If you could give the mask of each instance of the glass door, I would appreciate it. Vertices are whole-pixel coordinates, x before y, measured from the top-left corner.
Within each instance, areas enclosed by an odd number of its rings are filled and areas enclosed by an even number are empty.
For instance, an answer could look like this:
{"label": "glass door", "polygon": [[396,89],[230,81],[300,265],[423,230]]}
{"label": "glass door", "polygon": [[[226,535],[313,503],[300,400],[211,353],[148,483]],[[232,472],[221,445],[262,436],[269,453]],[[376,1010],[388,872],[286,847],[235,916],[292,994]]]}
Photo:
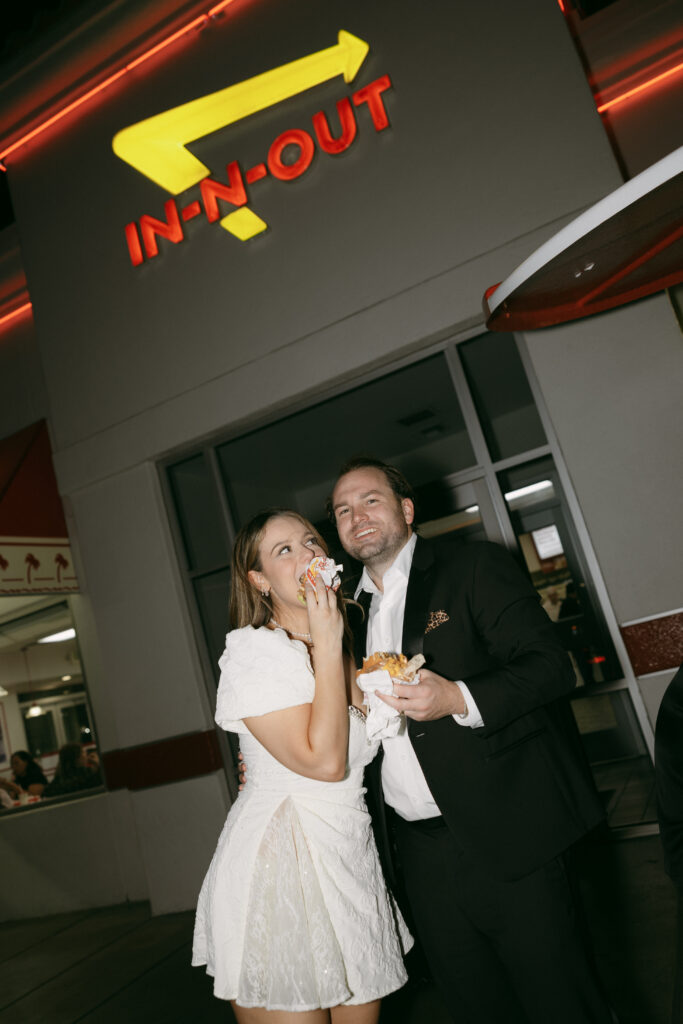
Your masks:
{"label": "glass door", "polygon": [[572,699],[572,707],[598,790],[603,799],[610,827],[626,827],[656,822],[654,770],[626,682],[606,626],[600,615],[598,602],[591,598],[590,583],[570,519],[565,510],[562,491],[552,458],[547,457],[501,473],[499,479],[515,533],[528,573],[557,632],[572,661],[577,677],[577,688]]}

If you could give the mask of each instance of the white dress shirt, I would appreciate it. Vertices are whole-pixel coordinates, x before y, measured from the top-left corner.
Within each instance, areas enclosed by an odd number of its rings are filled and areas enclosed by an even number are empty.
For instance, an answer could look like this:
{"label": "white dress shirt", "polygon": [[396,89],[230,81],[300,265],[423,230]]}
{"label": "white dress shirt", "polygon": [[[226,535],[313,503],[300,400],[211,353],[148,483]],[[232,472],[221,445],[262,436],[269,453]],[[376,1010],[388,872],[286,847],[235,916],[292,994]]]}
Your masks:
{"label": "white dress shirt", "polygon": [[[368,616],[366,656],[376,651],[400,652],[401,648],[405,605],[408,581],[417,535],[413,533],[383,577],[383,591],[378,590],[365,567],[354,597],[364,590],[372,595]],[[441,812],[430,791],[407,732],[406,723],[404,718],[397,736],[383,740],[384,755],[382,767],[382,782],[384,797],[387,803],[406,820],[416,820],[439,816]],[[457,681],[466,703],[467,714],[452,716],[460,726],[479,727],[484,723],[468,688],[462,681]]]}

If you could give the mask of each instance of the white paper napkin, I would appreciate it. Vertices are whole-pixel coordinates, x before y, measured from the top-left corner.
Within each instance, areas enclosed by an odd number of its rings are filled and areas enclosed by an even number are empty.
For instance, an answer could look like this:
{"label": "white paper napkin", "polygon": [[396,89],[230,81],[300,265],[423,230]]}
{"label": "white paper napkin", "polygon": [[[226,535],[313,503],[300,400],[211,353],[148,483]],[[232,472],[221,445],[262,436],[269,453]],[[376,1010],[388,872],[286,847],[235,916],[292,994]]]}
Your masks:
{"label": "white paper napkin", "polygon": [[[376,695],[375,691],[388,694],[393,694],[394,682],[403,685],[416,685],[419,681],[416,674],[412,681],[394,680],[387,670],[382,669],[367,673],[358,673],[357,682],[364,695],[364,702],[368,710],[366,724],[367,736],[369,740],[391,738],[397,735],[403,726],[404,719],[400,712],[383,701]],[[417,662],[415,668],[424,663],[424,658],[417,656],[413,661]]]}

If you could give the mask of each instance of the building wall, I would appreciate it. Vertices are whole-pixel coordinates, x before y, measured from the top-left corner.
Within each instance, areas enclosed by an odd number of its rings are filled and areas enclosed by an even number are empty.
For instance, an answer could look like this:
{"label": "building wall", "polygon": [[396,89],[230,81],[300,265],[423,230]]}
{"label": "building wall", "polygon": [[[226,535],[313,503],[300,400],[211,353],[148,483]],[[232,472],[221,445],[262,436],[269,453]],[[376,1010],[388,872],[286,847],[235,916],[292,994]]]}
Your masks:
{"label": "building wall", "polygon": [[[228,16],[123,81],[74,119],[15,154],[9,169],[47,394],[55,461],[83,589],[76,618],[101,746],[107,752],[211,727],[212,717],[158,489],[155,460],[214,432],[239,428],[391,361],[459,331],[482,325],[481,295],[571,217],[621,183],[620,175],[557,4],[534,0],[507,5],[491,0],[465,5],[435,0],[425,9],[403,0],[387,3],[294,0],[290,4],[238,2]],[[134,269],[128,258],[122,228],[145,212],[161,218],[167,193],[113,156],[110,139],[121,127],[333,44],[341,27],[370,42],[371,52],[353,84],[337,78],[192,145],[218,179],[229,159],[250,168],[286,128],[310,128],[312,114],[323,108],[333,118],[336,100],[389,73],[393,85],[383,95],[391,126],[376,133],[366,107],[357,107],[358,136],[346,153],[334,157],[318,153],[306,174],[290,184],[268,179],[250,188],[250,204],[271,230],[244,244],[202,218],[187,224],[186,240]],[[639,432],[635,414],[620,432],[610,418],[657,406],[661,428],[672,429],[655,395],[638,388],[644,309],[653,309],[663,374],[675,359],[675,329],[661,299],[529,340],[532,357],[619,614],[666,605],[671,587],[639,582],[636,569],[656,556],[656,542],[642,539],[636,510],[626,521],[620,544],[643,547],[632,567],[609,532],[632,475],[625,447],[633,442],[669,502],[675,494],[650,460],[658,445],[656,430]],[[50,811],[40,823],[45,842],[68,812],[83,838],[92,835],[98,868],[69,891],[58,882],[51,903],[46,884],[31,909],[110,901],[148,894],[157,913],[192,905],[230,798],[221,772],[133,793],[124,791]],[[38,820],[32,812],[10,826],[16,871]],[[623,350],[631,355],[617,370],[622,397],[606,399],[590,375],[612,380]],[[616,465],[617,484],[595,493],[601,461]],[[672,519],[662,511],[658,526],[670,531]],[[595,407],[583,399],[595,388]]]}
{"label": "building wall", "polygon": [[[66,473],[71,449],[99,434],[97,466],[83,464],[67,491],[107,472],[110,436],[127,422],[146,435],[151,409],[162,434],[149,440],[156,453],[169,444],[164,411],[174,402],[194,410],[223,383],[215,428],[254,411],[254,404],[273,403],[396,351],[395,333],[411,292],[431,285],[432,314],[401,334],[397,344],[416,344],[435,331],[481,317],[481,292],[508,270],[516,255],[505,250],[524,236],[522,251],[620,182],[617,168],[559,10],[542,0],[502,6],[492,0],[456,7],[445,0],[431,4],[428,19],[405,0],[391,5],[339,2],[325,4],[296,0],[296,18],[290,6],[240,4],[228,18],[203,32],[157,68],[133,76],[71,125],[34,148],[22,149],[9,173],[50,397],[55,450]],[[202,220],[189,223],[185,241],[136,270],[129,265],[123,226],[144,212],[162,218],[166,193],[113,155],[110,139],[124,125],[334,43],[338,29],[347,26],[372,47],[357,80],[347,87],[339,77],[192,146],[219,178],[228,159],[250,167],[282,130],[310,126],[311,115],[321,108],[333,114],[336,100],[386,73],[394,84],[384,95],[392,127],[376,134],[364,107],[357,108],[359,135],[347,152],[336,158],[319,153],[305,175],[290,184],[270,179],[252,187],[250,203],[272,228],[246,244]],[[352,315],[385,308],[384,316],[339,328]],[[275,356],[259,381],[249,379],[247,368]],[[340,367],[336,350],[340,334],[353,347]],[[303,365],[314,343],[318,368]],[[120,442],[142,453],[129,432]],[[438,282],[449,273],[448,287],[439,295]],[[232,408],[247,384],[247,400]]]}

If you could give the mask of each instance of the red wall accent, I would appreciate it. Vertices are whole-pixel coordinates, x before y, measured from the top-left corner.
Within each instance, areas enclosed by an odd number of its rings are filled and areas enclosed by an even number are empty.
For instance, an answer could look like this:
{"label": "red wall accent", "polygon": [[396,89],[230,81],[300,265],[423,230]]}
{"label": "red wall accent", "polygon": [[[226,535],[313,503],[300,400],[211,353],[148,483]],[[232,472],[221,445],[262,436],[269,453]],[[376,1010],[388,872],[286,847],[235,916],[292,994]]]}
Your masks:
{"label": "red wall accent", "polygon": [[62,504],[53,467],[50,442],[45,421],[40,421],[11,436],[0,441],[0,536],[45,537],[64,538],[68,537]]}
{"label": "red wall accent", "polygon": [[216,734],[212,731],[186,734],[135,747],[105,752],[102,756],[102,763],[107,786],[111,790],[125,788],[133,791],[192,778],[211,773],[223,767]]}
{"label": "red wall accent", "polygon": [[626,626],[620,627],[626,648],[636,676],[677,668],[683,663],[683,611]]}

